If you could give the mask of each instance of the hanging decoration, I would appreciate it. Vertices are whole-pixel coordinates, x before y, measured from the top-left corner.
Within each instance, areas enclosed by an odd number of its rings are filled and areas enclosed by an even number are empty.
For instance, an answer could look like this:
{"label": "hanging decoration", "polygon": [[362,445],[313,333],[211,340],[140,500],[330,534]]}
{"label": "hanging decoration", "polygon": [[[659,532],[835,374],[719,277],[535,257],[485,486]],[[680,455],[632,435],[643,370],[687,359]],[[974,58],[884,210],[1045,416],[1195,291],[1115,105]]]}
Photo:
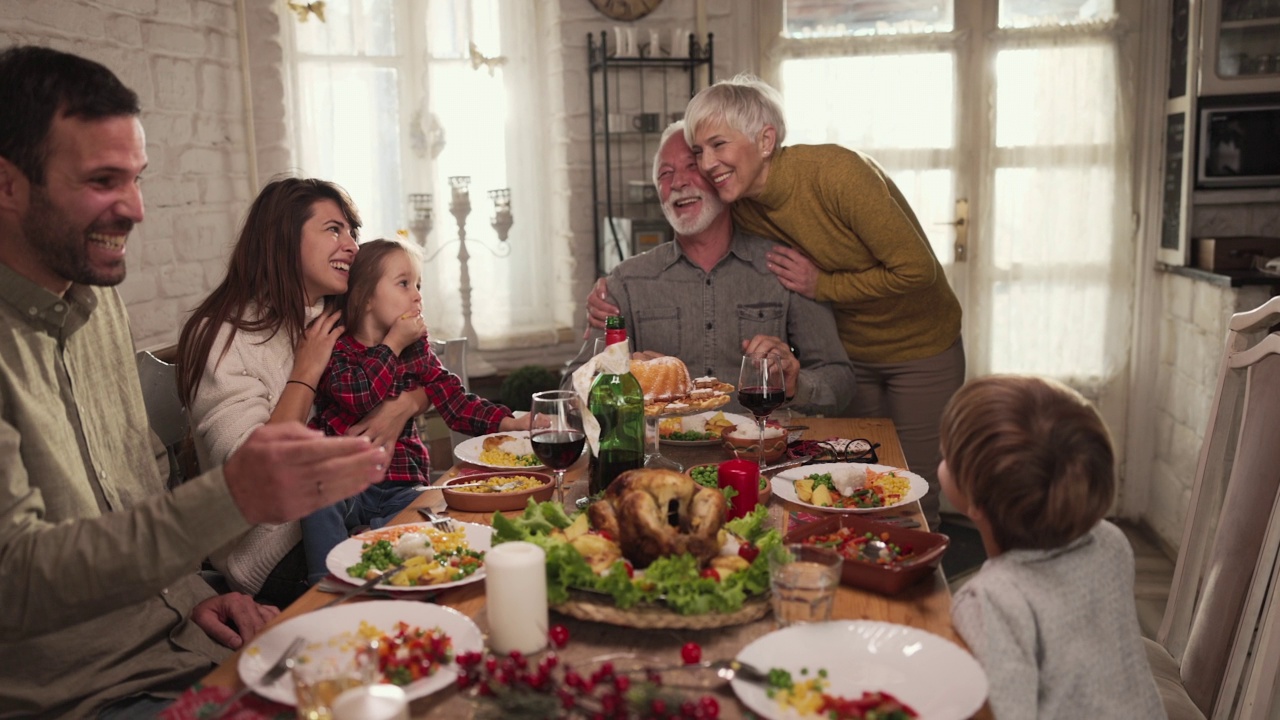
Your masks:
{"label": "hanging decoration", "polygon": [[324,14],[325,4],[324,0],[317,0],[313,2],[303,2],[299,0],[286,0],[287,7],[297,15],[299,22],[307,22],[308,16],[314,14],[321,22],[325,22],[325,18]]}
{"label": "hanging decoration", "polygon": [[499,56],[489,57],[482,54],[474,42],[470,42],[470,56],[473,69],[478,69],[482,66],[486,67],[491,77],[494,75],[495,69],[505,64],[508,59],[504,56]]}

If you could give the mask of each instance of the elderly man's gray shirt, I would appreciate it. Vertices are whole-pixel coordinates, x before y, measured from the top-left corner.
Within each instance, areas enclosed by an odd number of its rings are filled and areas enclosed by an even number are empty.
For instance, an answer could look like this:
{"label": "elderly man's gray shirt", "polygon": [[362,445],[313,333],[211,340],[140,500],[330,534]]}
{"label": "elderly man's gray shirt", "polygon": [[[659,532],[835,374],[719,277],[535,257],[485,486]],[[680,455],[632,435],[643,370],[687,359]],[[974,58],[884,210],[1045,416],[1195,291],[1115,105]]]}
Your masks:
{"label": "elderly man's gray shirt", "polygon": [[855,386],[853,370],[838,336],[833,315],[827,307],[787,290],[766,267],[766,253],[778,243],[736,231],[727,253],[708,274],[687,258],[678,242],[667,243],[620,263],[606,279],[611,300],[622,309],[634,351],[652,351],[681,358],[694,376],[709,375],[737,384],[744,341],[761,334],[779,337],[791,345],[802,367],[792,409],[811,414],[838,415],[852,399]]}

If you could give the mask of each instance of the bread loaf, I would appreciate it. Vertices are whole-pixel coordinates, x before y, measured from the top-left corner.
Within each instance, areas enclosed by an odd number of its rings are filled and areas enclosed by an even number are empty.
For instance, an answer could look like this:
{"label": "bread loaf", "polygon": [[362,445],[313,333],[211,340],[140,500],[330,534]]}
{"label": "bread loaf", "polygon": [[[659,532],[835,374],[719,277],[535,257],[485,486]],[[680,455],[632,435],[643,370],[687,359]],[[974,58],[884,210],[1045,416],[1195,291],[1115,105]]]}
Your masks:
{"label": "bread loaf", "polygon": [[641,385],[646,403],[659,402],[666,402],[687,396],[692,388],[692,382],[686,366],[679,358],[668,356],[647,360],[632,360],[631,371]]}

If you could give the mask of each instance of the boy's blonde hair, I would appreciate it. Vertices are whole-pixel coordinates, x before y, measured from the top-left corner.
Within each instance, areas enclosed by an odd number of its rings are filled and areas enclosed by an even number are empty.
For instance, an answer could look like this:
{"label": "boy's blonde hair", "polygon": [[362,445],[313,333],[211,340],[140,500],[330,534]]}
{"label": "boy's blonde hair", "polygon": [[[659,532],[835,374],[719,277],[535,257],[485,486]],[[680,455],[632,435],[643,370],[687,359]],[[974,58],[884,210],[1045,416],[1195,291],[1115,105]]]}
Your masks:
{"label": "boy's blonde hair", "polygon": [[701,91],[691,99],[685,110],[685,137],[690,147],[694,146],[694,134],[705,121],[723,120],[729,127],[742,133],[754,141],[758,139],[765,126],[770,124],[775,130],[775,147],[781,147],[786,135],[786,125],[781,95],[776,89],[752,75],[744,73],[727,80],[720,81]]}
{"label": "boy's blonde hair", "polygon": [[348,284],[348,291],[341,301],[342,316],[346,334],[354,334],[359,330],[368,311],[368,305],[376,290],[377,285],[383,274],[386,258],[395,252],[404,252],[412,259],[421,262],[422,255],[418,247],[401,241],[380,238],[361,243],[349,269]]}
{"label": "boy's blonde hair", "polygon": [[1036,377],[1007,375],[982,378],[968,382],[952,397],[941,416],[941,452],[957,488],[987,519],[1000,550],[1060,548],[1089,531],[1109,511],[1115,492],[1114,454],[1108,431],[1096,409],[1077,392],[1057,382]]}

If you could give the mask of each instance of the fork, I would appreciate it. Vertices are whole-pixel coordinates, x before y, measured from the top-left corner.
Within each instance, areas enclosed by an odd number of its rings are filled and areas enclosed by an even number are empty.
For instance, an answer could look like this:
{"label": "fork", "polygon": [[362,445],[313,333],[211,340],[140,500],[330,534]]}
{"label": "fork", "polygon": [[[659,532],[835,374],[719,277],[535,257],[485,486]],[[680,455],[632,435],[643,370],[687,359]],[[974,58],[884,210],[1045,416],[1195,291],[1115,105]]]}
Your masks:
{"label": "fork", "polygon": [[[296,637],[289,645],[276,661],[262,676],[259,682],[264,687],[272,684],[282,677],[292,664],[293,657],[303,646],[305,640],[301,637]],[[210,714],[201,713],[201,717],[220,718],[230,710],[234,704],[253,689],[250,685],[246,684],[220,705]]]}
{"label": "fork", "polygon": [[418,512],[433,525],[438,529],[447,532],[452,532],[456,529],[454,523],[450,518],[444,517],[427,508],[418,508]]}

